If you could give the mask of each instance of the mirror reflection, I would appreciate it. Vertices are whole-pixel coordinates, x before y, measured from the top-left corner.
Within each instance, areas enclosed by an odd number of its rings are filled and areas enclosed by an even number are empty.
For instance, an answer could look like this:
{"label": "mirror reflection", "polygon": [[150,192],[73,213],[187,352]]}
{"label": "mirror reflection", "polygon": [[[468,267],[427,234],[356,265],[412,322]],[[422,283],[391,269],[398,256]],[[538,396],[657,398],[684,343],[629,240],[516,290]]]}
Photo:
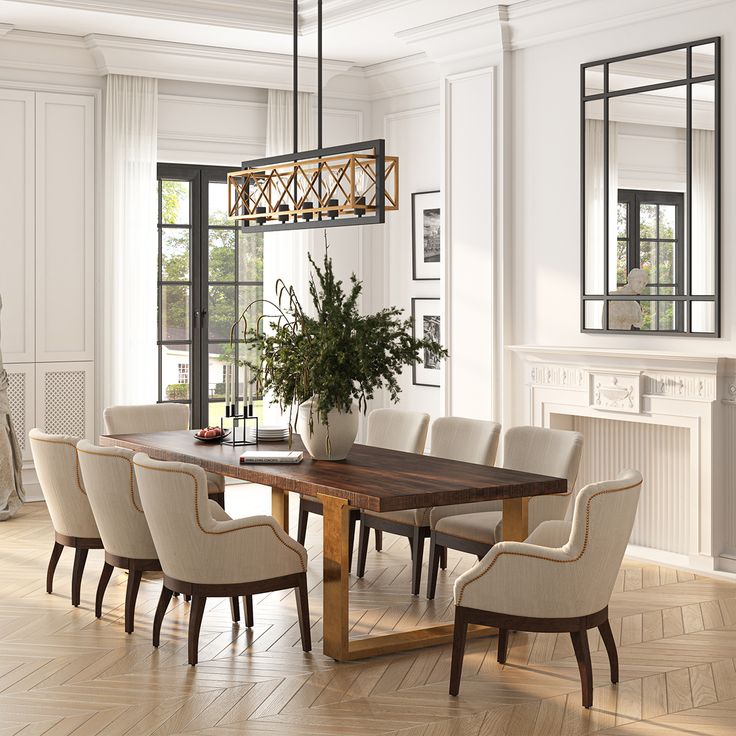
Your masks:
{"label": "mirror reflection", "polygon": [[[673,50],[584,65],[582,113],[582,193],[584,294],[583,330],[718,334],[718,169],[717,70],[718,42],[689,44]],[[603,91],[606,65],[608,69],[609,91]],[[693,77],[686,76],[691,65]]]}

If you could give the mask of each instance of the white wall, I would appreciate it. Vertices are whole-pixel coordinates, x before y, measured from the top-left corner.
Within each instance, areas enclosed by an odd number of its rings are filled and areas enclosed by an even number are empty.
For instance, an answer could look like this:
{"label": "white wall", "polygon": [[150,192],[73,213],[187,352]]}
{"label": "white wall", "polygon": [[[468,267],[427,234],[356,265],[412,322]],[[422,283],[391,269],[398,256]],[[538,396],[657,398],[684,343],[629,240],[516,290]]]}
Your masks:
{"label": "white wall", "polygon": [[[734,196],[736,169],[735,150],[727,135],[736,122],[736,98],[727,82],[736,72],[736,56],[728,51],[736,40],[736,15],[732,4],[720,5],[604,31],[586,33],[563,41],[521,49],[514,53],[513,147],[514,181],[514,238],[511,292],[513,301],[511,343],[642,349],[726,355],[736,353],[736,323],[728,317],[733,311],[733,298],[726,287],[722,291],[723,339],[580,334],[579,326],[579,280],[580,258],[579,211],[579,65],[583,62],[716,35],[723,36],[723,185],[722,236],[724,288],[736,277],[736,262],[729,249],[736,229],[732,208],[726,205]],[[520,392],[523,381],[516,381],[516,393]]]}
{"label": "white wall", "polygon": [[[442,134],[438,87],[430,91],[389,97],[374,103],[373,116],[374,136],[386,138],[386,152],[399,157],[399,211],[388,213],[382,231],[375,227],[377,237],[373,243],[374,275],[377,298],[374,307],[395,306],[404,309],[404,317],[411,317],[412,297],[441,297],[441,281],[414,281],[412,271],[412,219],[411,196],[414,192],[437,190],[442,189]],[[409,366],[400,377],[400,409],[427,412],[434,418],[443,414],[441,389],[437,387],[419,386],[413,385],[412,370]]]}

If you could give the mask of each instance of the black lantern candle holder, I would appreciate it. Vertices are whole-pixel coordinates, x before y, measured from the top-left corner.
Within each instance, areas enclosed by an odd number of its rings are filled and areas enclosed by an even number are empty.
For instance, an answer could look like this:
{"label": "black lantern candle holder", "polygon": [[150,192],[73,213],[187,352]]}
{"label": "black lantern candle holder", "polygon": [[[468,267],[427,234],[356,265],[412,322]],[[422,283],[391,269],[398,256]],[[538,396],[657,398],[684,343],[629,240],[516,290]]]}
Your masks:
{"label": "black lantern candle holder", "polygon": [[[229,437],[222,440],[222,444],[229,445],[233,447],[251,445],[258,445],[258,431],[259,421],[257,416],[253,412],[253,404],[246,404],[243,408],[244,414],[237,414],[234,412],[227,412],[227,417],[221,417],[220,424],[222,433],[224,436],[224,419],[228,418],[232,420],[232,431]],[[255,424],[255,429],[252,440],[248,440],[248,431],[249,423]],[[238,429],[242,427],[242,434],[239,439]]]}

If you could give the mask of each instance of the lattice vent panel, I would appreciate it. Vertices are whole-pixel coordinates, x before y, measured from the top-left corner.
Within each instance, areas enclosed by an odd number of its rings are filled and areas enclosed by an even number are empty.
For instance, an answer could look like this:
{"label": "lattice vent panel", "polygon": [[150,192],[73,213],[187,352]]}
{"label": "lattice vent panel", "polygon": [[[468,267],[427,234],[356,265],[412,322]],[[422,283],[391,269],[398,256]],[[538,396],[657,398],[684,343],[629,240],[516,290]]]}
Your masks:
{"label": "lattice vent panel", "polygon": [[50,371],[44,375],[44,424],[46,432],[52,434],[65,434],[80,437],[86,436],[86,375],[84,371]]}
{"label": "lattice vent panel", "polygon": [[8,370],[8,378],[9,384],[8,391],[8,395],[10,407],[10,412],[14,428],[21,451],[25,453],[27,440],[26,411],[26,395],[27,389],[25,373],[13,373]]}

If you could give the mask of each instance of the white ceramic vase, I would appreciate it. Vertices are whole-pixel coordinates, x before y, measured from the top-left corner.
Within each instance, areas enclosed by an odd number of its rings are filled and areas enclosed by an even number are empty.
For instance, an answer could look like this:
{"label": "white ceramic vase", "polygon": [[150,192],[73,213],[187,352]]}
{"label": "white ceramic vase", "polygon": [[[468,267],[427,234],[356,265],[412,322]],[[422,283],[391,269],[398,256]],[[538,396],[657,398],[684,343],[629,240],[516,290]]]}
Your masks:
{"label": "white ceramic vase", "polygon": [[[338,461],[346,458],[355,441],[358,429],[359,413],[355,404],[349,413],[345,413],[337,409],[332,409],[327,416],[327,425],[320,421],[315,404],[313,409],[313,398],[302,404],[299,409],[297,430],[305,447],[313,459]],[[312,411],[312,430],[310,433],[310,411]]]}

